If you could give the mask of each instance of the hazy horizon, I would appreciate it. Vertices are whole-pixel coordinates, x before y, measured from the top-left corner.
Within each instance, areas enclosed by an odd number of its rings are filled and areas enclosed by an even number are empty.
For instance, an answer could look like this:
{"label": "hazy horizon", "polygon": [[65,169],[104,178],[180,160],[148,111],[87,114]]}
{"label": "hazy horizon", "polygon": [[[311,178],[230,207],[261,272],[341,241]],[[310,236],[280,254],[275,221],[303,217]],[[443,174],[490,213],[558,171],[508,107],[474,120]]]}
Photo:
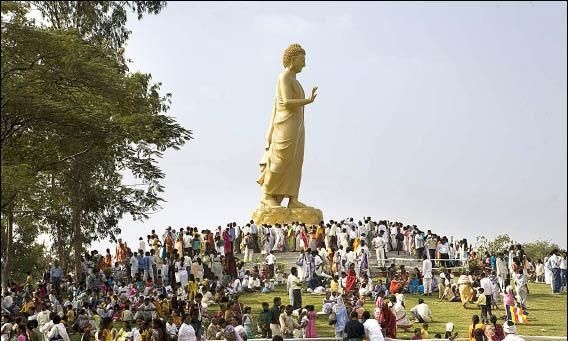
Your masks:
{"label": "hazy horizon", "polygon": [[[352,217],[396,220],[444,235],[474,240],[476,236],[494,237],[505,233],[520,242],[549,239],[566,249],[567,213],[566,3],[264,3],[200,3],[170,2],[162,13],[138,21],[130,15],[128,25],[133,32],[125,50],[133,62],[131,70],[151,73],[155,81],[163,82],[162,90],[174,94],[170,113],[196,137],[179,151],[167,152],[160,164],[166,175],[163,208],[142,224],[124,218],[121,222],[122,238],[130,244],[151,231],[192,226],[211,229],[229,222],[247,223],[262,194],[256,181],[275,93],[276,77],[282,69],[281,54],[290,43],[300,43],[307,51],[305,70],[297,76],[307,94],[313,85],[320,87],[316,102],[306,107],[306,144],[300,200],[323,210],[324,220]],[[93,245],[102,249],[111,244],[107,241]]]}

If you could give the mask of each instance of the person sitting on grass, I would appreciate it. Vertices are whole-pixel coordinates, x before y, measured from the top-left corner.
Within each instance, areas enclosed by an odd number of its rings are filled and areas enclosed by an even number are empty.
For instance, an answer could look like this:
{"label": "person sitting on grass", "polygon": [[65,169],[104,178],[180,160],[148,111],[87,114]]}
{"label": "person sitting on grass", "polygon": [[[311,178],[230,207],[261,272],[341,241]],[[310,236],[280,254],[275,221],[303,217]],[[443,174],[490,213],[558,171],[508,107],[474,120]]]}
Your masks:
{"label": "person sitting on grass", "polygon": [[411,340],[420,340],[422,339],[421,334],[421,330],[420,328],[416,328],[414,332],[414,334],[411,338]]}
{"label": "person sitting on grass", "polygon": [[428,323],[423,323],[423,326],[421,330],[421,339],[428,339],[429,337],[428,329],[429,327]]}
{"label": "person sitting on grass", "polygon": [[481,323],[480,319],[478,315],[473,315],[472,318],[472,325],[470,325],[468,330],[468,334],[470,341],[476,341],[476,330],[481,330],[479,331],[484,332],[485,328],[485,324]]}
{"label": "person sitting on grass", "polygon": [[417,322],[423,323],[426,322],[431,322],[432,320],[432,314],[431,310],[428,305],[424,302],[424,300],[420,298],[418,301],[418,305],[412,308],[410,312]]}
{"label": "person sitting on grass", "polygon": [[[396,322],[396,326],[403,328],[406,332],[412,325],[409,319],[404,306],[402,302],[397,301],[396,296],[391,296],[390,299],[391,305],[390,309],[395,316]],[[379,320],[381,320],[380,313],[382,313],[382,309],[379,314]]]}

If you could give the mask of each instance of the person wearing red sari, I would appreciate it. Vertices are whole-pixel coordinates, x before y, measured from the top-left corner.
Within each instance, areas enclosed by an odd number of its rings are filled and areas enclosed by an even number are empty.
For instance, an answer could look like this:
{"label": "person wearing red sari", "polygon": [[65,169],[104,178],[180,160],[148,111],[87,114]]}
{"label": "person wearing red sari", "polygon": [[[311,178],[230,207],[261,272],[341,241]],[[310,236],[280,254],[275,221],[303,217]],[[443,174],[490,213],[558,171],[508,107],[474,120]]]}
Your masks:
{"label": "person wearing red sari", "polygon": [[224,249],[225,255],[228,255],[231,250],[231,244],[229,230],[230,229],[226,228],[223,233],[222,236],[222,238],[224,242]]}
{"label": "person wearing red sari", "polygon": [[357,279],[355,269],[355,264],[351,263],[349,267],[349,268],[346,281],[346,292],[352,292],[357,282]]}
{"label": "person wearing red sari", "polygon": [[208,248],[209,248],[208,252],[212,252],[216,250],[214,237],[213,234],[214,233],[208,232],[207,236],[207,240]]}
{"label": "person wearing red sari", "polygon": [[383,302],[381,309],[381,318],[379,322],[382,328],[383,336],[394,339],[396,338],[396,327],[397,329],[396,321],[396,317],[392,311],[388,308],[388,303]]}

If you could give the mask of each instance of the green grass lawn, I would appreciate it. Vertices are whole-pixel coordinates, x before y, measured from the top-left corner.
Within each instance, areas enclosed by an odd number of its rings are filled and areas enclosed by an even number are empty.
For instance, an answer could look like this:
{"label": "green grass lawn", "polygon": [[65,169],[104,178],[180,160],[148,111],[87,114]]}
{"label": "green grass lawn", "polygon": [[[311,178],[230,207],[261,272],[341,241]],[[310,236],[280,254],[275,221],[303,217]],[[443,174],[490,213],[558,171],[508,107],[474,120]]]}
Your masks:
{"label": "green grass lawn", "polygon": [[[517,324],[518,333],[522,335],[541,336],[566,336],[567,314],[567,294],[557,295],[552,295],[550,285],[543,284],[529,283],[530,294],[527,301],[529,324]],[[405,294],[405,303],[408,312],[417,302],[419,297],[423,297],[432,310],[434,322],[429,323],[429,333],[431,338],[437,333],[444,334],[446,322],[454,322],[454,330],[462,337],[467,336],[467,329],[471,321],[471,316],[475,314],[480,315],[480,309],[464,309],[460,303],[439,302],[436,296],[424,296]],[[283,304],[288,304],[289,300],[284,288],[279,288],[274,292],[267,294],[244,294],[238,299],[246,306],[251,306],[254,320],[256,318],[263,302],[267,302],[272,306],[273,297],[281,296]],[[334,328],[328,325],[328,315],[319,315],[317,323],[317,329],[319,336],[334,336]],[[324,296],[314,295],[303,292],[302,297],[302,305],[313,304],[317,311],[321,311]],[[397,332],[397,338],[404,339],[410,339],[413,334],[412,330],[405,332],[400,328]],[[372,312],[374,308],[374,303],[369,301],[363,307]],[[504,308],[493,313],[498,317],[505,316]],[[504,320],[499,320],[502,325]]]}
{"label": "green grass lawn", "polygon": [[[549,285],[543,284],[529,283],[530,294],[527,301],[529,324],[517,324],[518,333],[522,335],[539,336],[559,336],[566,337],[567,333],[566,327],[567,323],[567,294],[553,295]],[[417,302],[419,297],[422,297],[432,310],[434,322],[429,323],[429,334],[432,339],[435,333],[444,334],[446,322],[454,322],[454,331],[458,332],[460,337],[465,337],[473,314],[480,315],[480,310],[472,308],[464,309],[459,302],[452,303],[445,301],[440,303],[436,296],[424,296],[405,294],[405,301],[407,313]],[[262,302],[268,302],[272,307],[273,297],[280,296],[284,305],[289,304],[289,300],[284,288],[280,287],[275,291],[268,294],[253,293],[240,295],[239,301],[252,308],[254,329],[256,332],[256,321]],[[318,315],[317,328],[319,337],[334,337],[334,332],[333,326],[328,325],[328,315]],[[321,311],[324,296],[304,293],[302,295],[302,305],[313,304],[317,311]],[[412,329],[406,332],[400,328],[397,332],[397,339],[410,339],[413,334]],[[368,301],[363,307],[373,313],[374,302]],[[80,341],[80,334],[71,334],[71,341]],[[494,314],[498,317],[504,316],[505,312],[502,307]],[[209,308],[210,313],[218,310],[218,304]],[[120,329],[122,324],[116,321],[113,327]],[[498,320],[502,324],[504,320]]]}

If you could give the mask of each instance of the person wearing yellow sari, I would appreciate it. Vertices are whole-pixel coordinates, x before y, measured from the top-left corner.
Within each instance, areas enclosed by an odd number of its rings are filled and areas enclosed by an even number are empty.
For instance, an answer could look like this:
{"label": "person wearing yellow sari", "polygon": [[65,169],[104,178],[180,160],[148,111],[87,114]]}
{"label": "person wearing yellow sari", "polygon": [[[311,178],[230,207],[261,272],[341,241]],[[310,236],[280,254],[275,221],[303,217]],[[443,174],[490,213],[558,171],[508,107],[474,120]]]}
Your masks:
{"label": "person wearing yellow sari", "polygon": [[192,273],[189,277],[189,281],[187,285],[188,296],[188,300],[191,301],[193,301],[198,291],[198,284],[196,280],[195,281],[195,277]]}
{"label": "person wearing yellow sari", "polygon": [[360,245],[361,240],[360,237],[359,237],[355,238],[355,239],[353,243],[353,248],[355,253],[357,253],[357,251]]}
{"label": "person wearing yellow sari", "polygon": [[464,272],[459,278],[457,283],[459,287],[460,298],[462,303],[462,307],[466,308],[468,302],[471,302],[474,296],[474,292],[472,286],[473,281],[472,280],[471,276]]}

